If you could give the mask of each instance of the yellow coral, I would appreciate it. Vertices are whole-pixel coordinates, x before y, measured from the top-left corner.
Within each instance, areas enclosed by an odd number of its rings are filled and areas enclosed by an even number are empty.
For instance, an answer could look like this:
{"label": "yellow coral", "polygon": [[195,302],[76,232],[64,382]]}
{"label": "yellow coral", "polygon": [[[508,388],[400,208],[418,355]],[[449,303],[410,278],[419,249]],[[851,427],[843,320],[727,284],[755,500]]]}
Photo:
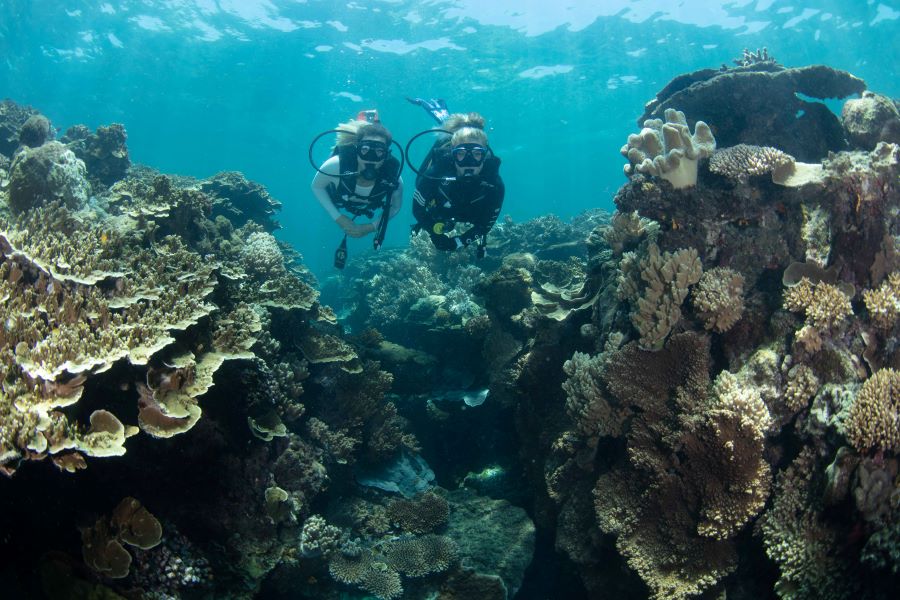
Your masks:
{"label": "yellow coral", "polygon": [[893,272],[888,277],[877,289],[863,291],[863,296],[871,321],[878,329],[889,330],[895,325],[900,314],[900,272]]}
{"label": "yellow coral", "polygon": [[850,299],[839,286],[823,282],[813,283],[805,276],[800,282],[786,290],[783,298],[785,308],[794,312],[805,312],[807,322],[814,327],[825,329],[836,326],[846,318],[853,313]]}

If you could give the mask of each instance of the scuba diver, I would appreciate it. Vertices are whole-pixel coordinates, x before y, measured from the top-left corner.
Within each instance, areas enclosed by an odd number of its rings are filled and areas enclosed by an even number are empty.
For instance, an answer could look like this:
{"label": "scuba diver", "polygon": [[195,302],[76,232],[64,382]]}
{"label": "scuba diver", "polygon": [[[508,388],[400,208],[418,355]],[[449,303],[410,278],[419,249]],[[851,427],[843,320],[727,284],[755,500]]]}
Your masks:
{"label": "scuba diver", "polygon": [[[429,100],[407,98],[410,102],[421,106],[440,124],[440,128],[423,132],[412,138],[409,143],[427,132],[437,132],[440,136],[417,171],[416,188],[414,193],[413,214],[417,223],[413,229],[413,234],[422,229],[427,231],[434,246],[440,250],[451,251],[477,243],[476,257],[481,258],[485,255],[486,237],[496,221],[503,203],[505,188],[499,173],[500,160],[490,149],[484,127],[484,118],[477,113],[450,114],[443,100]],[[455,231],[457,223],[468,223],[472,226],[461,232]]]}
{"label": "scuba diver", "polygon": [[[335,254],[334,266],[340,269],[345,266],[347,254],[346,237],[359,238],[375,233],[374,248],[379,249],[384,240],[388,221],[398,213],[402,204],[403,183],[400,177],[402,156],[399,160],[391,155],[391,143],[395,144],[390,133],[381,123],[375,110],[361,111],[357,118],[317,136],[309,146],[309,160],[317,172],[311,184],[312,193],[345,234]],[[322,136],[333,132],[337,133],[337,142],[330,157],[317,168],[312,156],[313,146]],[[359,223],[354,220],[363,216],[370,221]]]}

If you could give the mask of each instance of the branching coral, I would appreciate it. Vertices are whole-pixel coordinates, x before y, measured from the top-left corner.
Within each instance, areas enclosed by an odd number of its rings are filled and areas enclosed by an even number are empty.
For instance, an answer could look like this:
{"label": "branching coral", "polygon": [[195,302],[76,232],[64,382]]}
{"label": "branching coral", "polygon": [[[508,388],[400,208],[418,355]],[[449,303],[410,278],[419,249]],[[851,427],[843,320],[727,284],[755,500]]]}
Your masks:
{"label": "branching coral", "polygon": [[693,295],[693,303],[706,328],[720,333],[729,330],[740,318],[744,309],[743,291],[744,279],[742,275],[728,268],[716,267],[702,274]]}
{"label": "branching coral", "polygon": [[810,401],[819,389],[820,381],[811,368],[804,364],[800,363],[795,365],[788,371],[787,380],[784,391],[784,401],[787,408],[790,413],[794,413],[807,407]]}
{"label": "branching coral", "polygon": [[619,296],[629,300],[635,308],[631,316],[632,323],[640,334],[641,348],[650,349],[660,349],[666,338],[682,318],[681,305],[688,294],[690,286],[698,282],[702,273],[702,266],[696,250],[692,248],[680,250],[674,253],[667,252],[661,253],[655,242],[648,245],[646,256],[640,258],[633,253],[626,253],[621,266],[623,272],[619,285]]}
{"label": "branching coral", "polygon": [[640,133],[630,135],[627,144],[621,148],[621,154],[629,159],[630,164],[625,166],[626,176],[636,172],[645,173],[666,179],[677,189],[696,185],[698,160],[710,156],[715,149],[716,142],[709,127],[702,121],[697,121],[692,136],[683,112],[671,109],[665,109],[665,122],[659,119],[646,120]]}
{"label": "branching coral", "polygon": [[636,211],[624,213],[617,211],[612,217],[608,226],[602,228],[602,238],[612,250],[615,255],[620,255],[627,250],[631,250],[633,246],[646,238],[654,242],[659,230],[659,224],[654,221],[639,216]]}
{"label": "branching coral", "polygon": [[850,575],[841,559],[834,551],[837,536],[821,522],[820,517],[813,509],[814,497],[813,476],[815,472],[815,450],[806,446],[788,468],[779,474],[773,496],[773,502],[757,523],[757,532],[761,535],[767,554],[779,567],[780,575],[775,590],[781,598],[790,599],[815,598],[825,600],[845,600],[851,597],[851,591],[856,585],[856,578]]}
{"label": "branching coral", "polygon": [[900,315],[900,272],[892,272],[888,277],[877,289],[863,291],[863,297],[870,319],[877,328],[886,331],[892,329]]}
{"label": "branching coral", "polygon": [[805,276],[799,283],[789,288],[785,291],[783,300],[785,308],[792,311],[805,313],[807,322],[811,326],[822,329],[835,327],[847,318],[853,311],[850,299],[839,286],[821,281],[814,284]]}
{"label": "branching coral", "polygon": [[844,426],[846,435],[851,444],[861,453],[877,450],[896,452],[900,451],[900,372],[889,368],[877,371],[864,383],[854,399]]}

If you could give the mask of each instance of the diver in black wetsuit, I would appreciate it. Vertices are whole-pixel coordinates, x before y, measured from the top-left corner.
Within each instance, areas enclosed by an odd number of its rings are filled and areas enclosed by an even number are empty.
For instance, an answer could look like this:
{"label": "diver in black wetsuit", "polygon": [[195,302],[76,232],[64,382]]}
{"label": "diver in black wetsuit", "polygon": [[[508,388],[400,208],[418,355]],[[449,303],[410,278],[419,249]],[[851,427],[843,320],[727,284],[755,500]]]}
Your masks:
{"label": "diver in black wetsuit", "polygon": [[[476,113],[450,115],[442,123],[443,129],[453,133],[437,141],[421,167],[414,194],[413,213],[417,222],[416,229],[426,229],[436,249],[451,251],[477,242],[477,257],[483,257],[486,243],[486,237],[496,221],[503,203],[505,188],[499,173],[500,159],[490,150],[484,128],[484,119]],[[462,231],[456,231],[456,223],[468,223],[472,226]]]}

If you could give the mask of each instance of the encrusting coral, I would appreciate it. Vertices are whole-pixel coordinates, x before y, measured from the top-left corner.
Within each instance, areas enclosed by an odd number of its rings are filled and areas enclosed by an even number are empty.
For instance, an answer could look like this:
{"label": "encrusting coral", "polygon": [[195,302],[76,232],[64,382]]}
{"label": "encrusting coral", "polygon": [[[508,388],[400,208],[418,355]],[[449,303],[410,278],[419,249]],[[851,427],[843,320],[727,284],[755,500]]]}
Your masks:
{"label": "encrusting coral", "polygon": [[664,114],[665,120],[657,119],[646,120],[640,133],[630,135],[627,144],[621,148],[621,154],[628,158],[630,164],[625,166],[625,175],[630,175],[634,172],[654,175],[668,181],[677,189],[696,185],[698,164],[699,159],[709,157],[715,149],[716,142],[708,125],[702,121],[696,121],[693,135],[691,134],[684,113],[673,109],[667,109]]}

